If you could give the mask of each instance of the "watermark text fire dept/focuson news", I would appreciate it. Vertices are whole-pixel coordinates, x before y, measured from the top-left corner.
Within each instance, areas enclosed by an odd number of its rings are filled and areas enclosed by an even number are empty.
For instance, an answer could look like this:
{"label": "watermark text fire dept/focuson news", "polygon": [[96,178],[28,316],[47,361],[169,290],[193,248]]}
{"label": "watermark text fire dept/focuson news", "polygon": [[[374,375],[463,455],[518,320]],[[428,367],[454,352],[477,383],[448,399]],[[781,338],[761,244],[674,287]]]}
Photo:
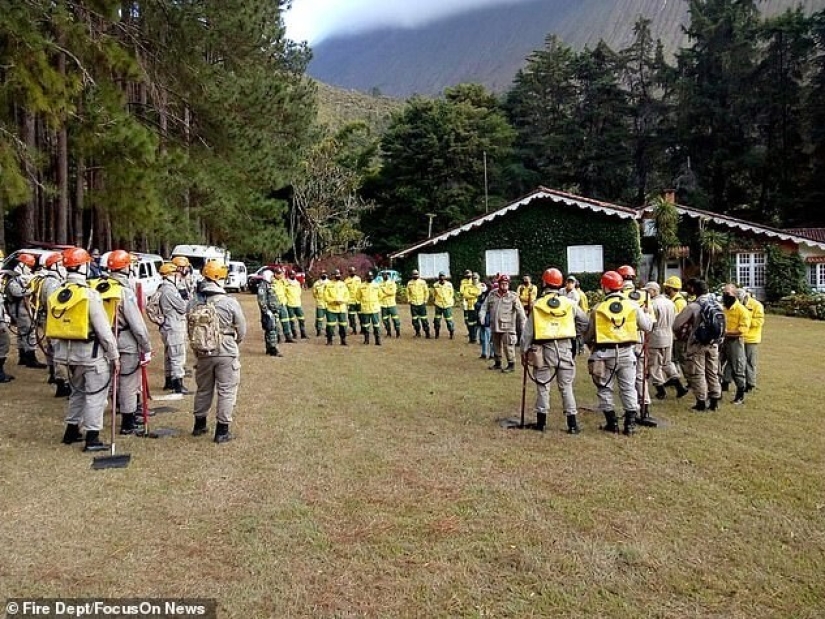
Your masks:
{"label": "watermark text fire dept/focuson news", "polygon": [[5,617],[37,617],[42,619],[59,618],[111,619],[125,617],[131,618],[172,619],[217,619],[216,604],[214,599],[152,598],[97,598],[13,598],[6,601]]}

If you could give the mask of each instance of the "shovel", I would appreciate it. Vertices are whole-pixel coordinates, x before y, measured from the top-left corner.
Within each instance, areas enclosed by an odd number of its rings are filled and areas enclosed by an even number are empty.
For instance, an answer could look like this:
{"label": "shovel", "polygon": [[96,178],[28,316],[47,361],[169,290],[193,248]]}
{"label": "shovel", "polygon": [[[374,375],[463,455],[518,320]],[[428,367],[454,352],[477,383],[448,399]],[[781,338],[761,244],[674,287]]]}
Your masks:
{"label": "shovel", "polygon": [[[119,372],[115,372],[113,367],[111,373],[113,377],[111,414],[112,418],[111,427],[111,441],[110,454],[105,456],[98,456],[93,459],[91,468],[95,470],[117,468],[124,468],[129,465],[131,458],[131,454],[124,454],[116,455],[115,437],[116,435],[116,422],[117,388]],[[115,325],[115,340],[117,340],[118,329],[116,320]]]}

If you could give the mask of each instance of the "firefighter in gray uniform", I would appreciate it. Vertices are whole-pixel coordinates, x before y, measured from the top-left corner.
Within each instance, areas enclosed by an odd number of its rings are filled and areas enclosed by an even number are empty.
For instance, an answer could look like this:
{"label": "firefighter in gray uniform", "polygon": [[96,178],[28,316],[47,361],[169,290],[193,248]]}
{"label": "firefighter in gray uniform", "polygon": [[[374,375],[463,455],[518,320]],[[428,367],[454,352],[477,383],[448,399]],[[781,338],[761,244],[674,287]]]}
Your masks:
{"label": "firefighter in gray uniform", "polygon": [[36,359],[36,326],[31,313],[30,298],[32,292],[29,286],[32,276],[32,272],[36,264],[36,259],[32,254],[23,253],[18,256],[18,263],[15,268],[15,275],[8,283],[5,293],[9,306],[9,313],[17,329],[18,365],[33,368],[44,368],[47,366]]}
{"label": "firefighter in gray uniform", "polygon": [[257,300],[261,314],[261,325],[264,332],[266,354],[270,356],[281,357],[282,355],[277,346],[283,332],[281,327],[280,316],[282,305],[272,285],[273,275],[273,270],[267,269],[261,274],[262,280],[257,287]]}
{"label": "firefighter in gray uniform", "polygon": [[589,317],[568,298],[560,293],[564,278],[560,270],[551,268],[546,270],[542,277],[544,288],[541,295],[533,304],[531,313],[524,326],[520,344],[523,364],[533,368],[532,380],[536,383],[537,395],[535,408],[537,419],[535,429],[544,432],[549,408],[549,386],[554,379],[560,392],[567,423],[567,431],[571,434],[578,434],[580,430],[577,421],[577,407],[573,389],[576,374],[573,347],[577,334],[583,334],[588,325]]}
{"label": "firefighter in gray uniform", "polygon": [[121,370],[118,376],[118,406],[121,417],[120,435],[132,434],[135,430],[135,423],[138,406],[138,395],[141,391],[141,365],[146,364],[151,358],[151,347],[148,331],[138,304],[137,297],[129,285],[129,273],[132,263],[132,256],[124,250],[114,250],[108,257],[108,267],[110,274],[110,281],[103,280],[103,284],[118,286],[120,294],[117,304],[116,318],[118,347],[120,354]]}
{"label": "firefighter in gray uniform", "polygon": [[186,316],[187,302],[182,298],[179,288],[179,281],[182,276],[175,265],[167,263],[160,268],[163,279],[160,288],[159,306],[165,320],[160,327],[160,333],[164,346],[164,368],[167,379],[163,389],[171,388],[175,393],[186,394],[190,393],[183,384],[183,379],[185,375],[186,351]]}
{"label": "firefighter in gray uniform", "polygon": [[0,383],[6,383],[12,381],[15,377],[6,373],[4,368],[10,349],[10,340],[8,326],[8,318],[5,312],[4,304],[0,301]]}
{"label": "firefighter in gray uniform", "polygon": [[[193,436],[199,436],[208,433],[207,416],[216,391],[217,395],[215,443],[223,443],[233,439],[229,431],[240,381],[239,345],[246,336],[246,323],[244,315],[237,300],[226,294],[219,282],[224,282],[227,274],[227,266],[217,261],[211,261],[205,265],[202,272],[204,280],[200,285],[194,299],[189,301],[188,318],[190,322],[190,342],[197,356],[196,373],[197,390],[194,403],[194,421]],[[218,321],[215,329],[220,335],[216,348],[208,352],[196,350],[191,326],[197,322],[201,307],[212,304]]]}
{"label": "firefighter in gray uniform", "polygon": [[629,436],[635,433],[636,419],[640,406],[636,385],[637,369],[637,358],[635,352],[640,332],[650,332],[654,326],[646,310],[622,295],[623,278],[616,271],[607,271],[602,275],[601,284],[606,295],[603,301],[593,308],[584,341],[592,352],[588,362],[588,370],[597,389],[599,406],[605,417],[606,423],[601,429],[610,432],[619,432],[618,421],[613,402],[613,387],[618,382],[621,402],[624,408],[624,434]]}
{"label": "firefighter in gray uniform", "polygon": [[[45,269],[38,294],[38,310],[36,320],[40,326],[44,327],[48,309],[48,300],[55,291],[62,285],[64,278],[60,271],[62,256],[59,252],[48,256],[44,262]],[[52,342],[46,339],[44,348],[49,374],[48,384],[56,384],[55,397],[66,397],[70,395],[70,389],[62,366],[56,366],[54,362]]]}
{"label": "firefighter in gray uniform", "polygon": [[90,255],[84,249],[73,247],[63,251],[63,264],[67,271],[67,281],[50,297],[45,334],[53,340],[55,362],[66,366],[71,387],[63,443],[70,444],[82,440],[80,433],[81,423],[86,430],[84,451],[100,451],[108,447],[100,441],[99,434],[103,426],[103,417],[112,376],[119,371],[119,356],[117,344],[99,293],[89,287],[86,277],[91,259]]}

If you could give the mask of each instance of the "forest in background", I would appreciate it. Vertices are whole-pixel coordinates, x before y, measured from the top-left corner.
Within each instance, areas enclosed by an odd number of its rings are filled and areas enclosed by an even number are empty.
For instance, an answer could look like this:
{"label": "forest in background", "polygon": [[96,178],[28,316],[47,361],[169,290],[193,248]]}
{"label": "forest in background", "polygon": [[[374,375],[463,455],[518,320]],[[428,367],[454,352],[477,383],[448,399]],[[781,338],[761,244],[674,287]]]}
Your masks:
{"label": "forest in background", "polygon": [[28,240],[161,251],[180,241],[225,244],[237,256],[259,261],[283,256],[308,267],[329,255],[365,251],[383,254],[427,236],[463,222],[543,185],[625,205],[638,205],[668,186],[677,189],[679,202],[772,225],[823,225],[821,179],[825,170],[825,12],[809,15],[800,10],[764,18],[754,0],[689,0],[688,45],[669,58],[644,17],[635,22],[633,42],[618,51],[603,43],[577,51],[552,35],[528,59],[503,97],[475,84],[456,85],[438,98],[414,97],[403,103],[332,91],[304,76],[312,50],[289,40],[281,18],[286,4],[261,0],[114,2],[59,2],[0,0],[0,210],[5,220],[0,245],[14,246]]}

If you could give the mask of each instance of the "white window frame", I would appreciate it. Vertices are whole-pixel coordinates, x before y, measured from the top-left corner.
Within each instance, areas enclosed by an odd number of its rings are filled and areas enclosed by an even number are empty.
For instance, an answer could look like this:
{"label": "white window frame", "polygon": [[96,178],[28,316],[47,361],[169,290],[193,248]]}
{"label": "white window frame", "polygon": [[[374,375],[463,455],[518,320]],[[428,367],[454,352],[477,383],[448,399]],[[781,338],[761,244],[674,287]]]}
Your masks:
{"label": "white window frame", "polygon": [[576,245],[567,247],[567,273],[602,273],[604,269],[603,249],[603,245]]}
{"label": "white window frame", "polygon": [[422,253],[418,255],[418,270],[422,278],[429,279],[434,279],[438,277],[438,273],[443,271],[446,275],[450,276],[450,263],[449,252],[426,254]]}
{"label": "white window frame", "polygon": [[825,291],[825,263],[812,263],[808,265],[808,282],[812,289],[819,291]]}
{"label": "white window frame", "polygon": [[487,276],[502,275],[516,276],[520,274],[520,258],[518,249],[493,249],[485,251],[485,267]]}
{"label": "white window frame", "polygon": [[754,292],[755,296],[760,297],[760,293],[765,289],[766,282],[767,258],[765,252],[758,252],[739,252],[735,254],[736,282],[741,287],[746,287]]}

